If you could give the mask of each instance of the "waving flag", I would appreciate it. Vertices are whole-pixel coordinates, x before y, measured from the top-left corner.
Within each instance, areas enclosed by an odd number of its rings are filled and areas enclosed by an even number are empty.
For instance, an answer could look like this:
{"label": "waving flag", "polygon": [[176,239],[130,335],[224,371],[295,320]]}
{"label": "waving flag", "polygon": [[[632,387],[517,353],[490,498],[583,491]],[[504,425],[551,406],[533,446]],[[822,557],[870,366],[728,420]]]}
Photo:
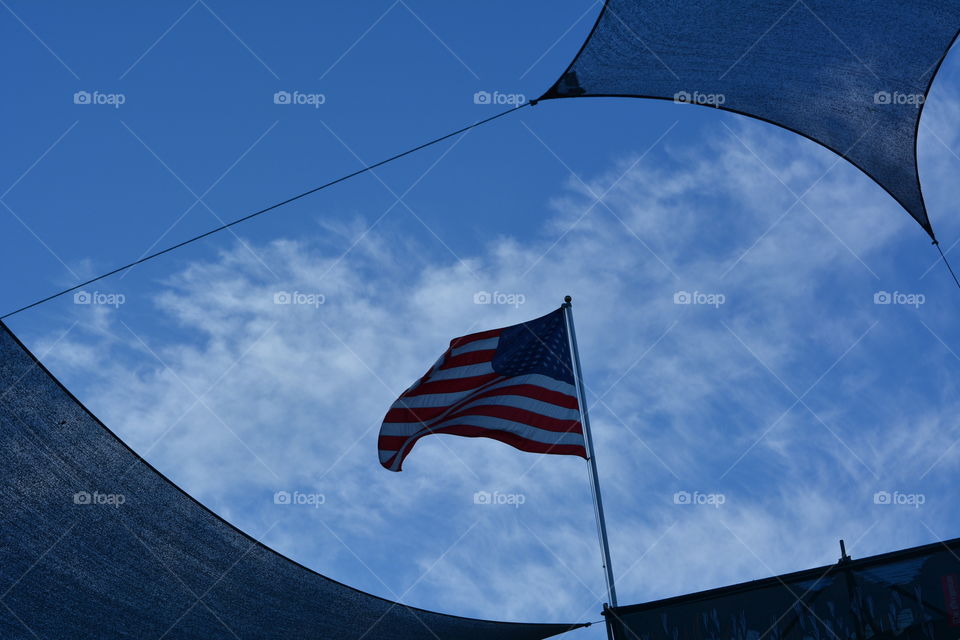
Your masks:
{"label": "waving flag", "polygon": [[563,307],[554,312],[522,324],[476,333],[453,339],[446,351],[426,374],[402,394],[389,410],[382,424],[378,443],[380,463],[387,469],[397,471],[418,440],[426,435],[439,434],[493,438],[523,451],[587,457],[575,382],[569,335]]}

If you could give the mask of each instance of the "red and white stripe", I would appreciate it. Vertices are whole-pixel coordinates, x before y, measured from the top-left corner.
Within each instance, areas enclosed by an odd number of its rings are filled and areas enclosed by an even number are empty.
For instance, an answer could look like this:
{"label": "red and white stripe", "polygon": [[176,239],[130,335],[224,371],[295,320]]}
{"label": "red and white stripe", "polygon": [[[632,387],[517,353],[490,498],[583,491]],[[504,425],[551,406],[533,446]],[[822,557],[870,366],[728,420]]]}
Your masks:
{"label": "red and white stripe", "polygon": [[500,328],[453,339],[445,353],[421,379],[401,395],[388,411],[382,424],[378,443],[380,463],[389,470],[400,471],[402,463],[419,439],[430,434],[445,434],[496,439],[523,451],[587,457],[575,385],[537,374],[508,377],[495,373],[492,363],[499,342]]}

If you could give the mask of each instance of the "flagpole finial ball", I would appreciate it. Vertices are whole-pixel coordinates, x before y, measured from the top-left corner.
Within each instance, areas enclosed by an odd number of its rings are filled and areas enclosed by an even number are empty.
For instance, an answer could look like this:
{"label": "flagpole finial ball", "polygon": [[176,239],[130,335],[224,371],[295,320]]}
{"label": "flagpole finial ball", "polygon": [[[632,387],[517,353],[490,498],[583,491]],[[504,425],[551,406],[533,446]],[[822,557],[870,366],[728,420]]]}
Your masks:
{"label": "flagpole finial ball", "polygon": [[572,298],[570,295],[566,295],[564,298],[564,302],[569,304],[570,303],[572,302]]}

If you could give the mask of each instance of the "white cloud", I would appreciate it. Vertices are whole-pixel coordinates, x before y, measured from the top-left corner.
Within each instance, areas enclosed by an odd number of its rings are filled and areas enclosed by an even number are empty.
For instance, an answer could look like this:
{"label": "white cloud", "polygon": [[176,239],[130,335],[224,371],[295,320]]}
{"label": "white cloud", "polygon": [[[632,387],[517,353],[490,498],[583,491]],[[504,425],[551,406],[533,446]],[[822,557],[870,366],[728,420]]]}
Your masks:
{"label": "white cloud", "polygon": [[[913,222],[869,179],[812,144],[758,123],[717,130],[698,151],[674,150],[641,161],[612,189],[607,202],[573,225],[593,199],[574,183],[553,201],[554,216],[537,241],[505,237],[462,260],[412,261],[434,249],[432,237],[391,238],[374,231],[342,255],[365,230],[355,222],[325,228],[336,240],[280,240],[253,249],[279,278],[275,280],[247,250],[238,248],[172,276],[154,300],[165,325],[149,328],[127,323],[123,310],[99,316],[92,331],[70,334],[46,360],[116,432],[190,493],[254,535],[280,520],[265,542],[324,574],[383,596],[457,614],[510,619],[595,619],[603,586],[584,464],[580,459],[526,455],[495,442],[439,436],[422,440],[400,475],[383,471],[376,459],[377,426],[391,400],[428,367],[453,336],[546,314],[571,292],[592,397],[594,426],[623,604],[834,561],[840,536],[858,556],[930,540],[926,525],[948,537],[957,531],[946,493],[931,496],[922,512],[876,508],[869,496],[888,485],[939,492],[958,465],[953,388],[918,361],[957,364],[918,319],[939,331],[944,325],[942,308],[956,300],[940,279],[909,283],[929,292],[930,303],[920,310],[873,305],[872,292],[904,283],[925,243]],[[320,491],[327,500],[319,509],[273,505],[275,490]],[[522,492],[527,500],[520,508],[473,505],[477,490]],[[678,490],[725,493],[721,508],[672,504]],[[527,300],[521,307],[472,304],[475,291],[521,292]],[[721,293],[726,301],[718,307],[673,304],[675,291]],[[278,291],[324,295],[320,306],[273,303]],[[635,161],[628,157],[590,185],[601,194]],[[801,205],[794,198],[816,182]]]}

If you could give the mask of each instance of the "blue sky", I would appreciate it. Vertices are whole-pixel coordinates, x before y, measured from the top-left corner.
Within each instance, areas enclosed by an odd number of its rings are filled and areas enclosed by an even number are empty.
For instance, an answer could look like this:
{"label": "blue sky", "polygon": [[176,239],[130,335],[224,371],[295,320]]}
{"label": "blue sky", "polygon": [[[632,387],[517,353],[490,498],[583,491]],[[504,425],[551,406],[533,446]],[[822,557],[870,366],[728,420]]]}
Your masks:
{"label": "blue sky", "polygon": [[[443,612],[498,619],[558,621],[597,620],[603,588],[585,465],[577,458],[533,456],[494,442],[438,436],[420,443],[401,474],[386,473],[376,461],[376,428],[390,402],[434,361],[451,337],[541,316],[573,294],[621,603],[633,603],[832,562],[841,537],[856,557],[960,535],[952,481],[959,468],[957,292],[919,226],[870,180],[813,143],[763,123],[707,109],[631,99],[584,99],[540,104],[89,288],[96,301],[122,304],[76,304],[70,295],[9,319],[8,324],[91,409],[160,470],[233,524],[319,572],[372,593]],[[37,5],[5,0],[0,25],[5,50],[0,225],[3,312],[483,117],[503,107],[474,104],[477,90],[536,97],[567,67],[600,7],[592,2],[445,4],[412,2],[246,4],[214,2]],[[949,57],[923,112],[920,172],[933,225],[947,250],[960,236],[955,216],[960,67]],[[277,490],[324,496],[320,506],[274,504]],[[519,506],[473,504],[478,490],[524,496]],[[480,291],[519,294],[522,305],[473,304]],[[274,305],[280,291],[322,296],[322,305]],[[274,103],[277,91],[323,96],[323,105]],[[678,292],[706,294],[723,304],[674,304]],[[885,491],[923,505],[875,504],[874,494]],[[712,505],[674,504],[677,492],[711,497]],[[98,93],[107,104],[74,104],[76,92]],[[900,304],[874,304],[880,292],[897,293]],[[599,627],[570,636],[603,637]]]}

